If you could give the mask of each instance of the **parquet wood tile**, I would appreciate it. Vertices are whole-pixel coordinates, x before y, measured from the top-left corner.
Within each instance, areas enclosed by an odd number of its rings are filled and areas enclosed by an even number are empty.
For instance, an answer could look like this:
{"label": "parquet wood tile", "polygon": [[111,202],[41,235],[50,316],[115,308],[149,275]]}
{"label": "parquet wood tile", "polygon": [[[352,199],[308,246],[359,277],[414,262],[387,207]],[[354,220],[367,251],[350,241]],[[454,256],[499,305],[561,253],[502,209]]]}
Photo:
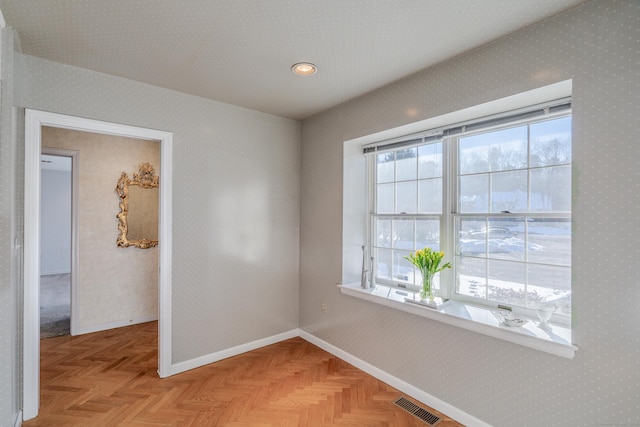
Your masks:
{"label": "parquet wood tile", "polygon": [[[137,426],[141,427],[262,426],[425,426],[423,422],[392,404],[402,393],[300,338],[294,338],[161,380],[157,374],[157,322],[152,322],[119,329],[74,337],[64,336],[41,340],[41,404],[39,417],[24,423],[25,427],[48,426]],[[437,427],[454,427],[460,424],[429,408],[442,419]]]}

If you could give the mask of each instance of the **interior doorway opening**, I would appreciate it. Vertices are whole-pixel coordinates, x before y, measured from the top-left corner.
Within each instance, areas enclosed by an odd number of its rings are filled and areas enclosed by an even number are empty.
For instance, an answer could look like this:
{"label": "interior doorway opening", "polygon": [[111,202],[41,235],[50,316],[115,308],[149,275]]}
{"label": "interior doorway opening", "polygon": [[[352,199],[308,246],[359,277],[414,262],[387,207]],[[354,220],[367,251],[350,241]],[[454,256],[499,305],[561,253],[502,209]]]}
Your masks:
{"label": "interior doorway opening", "polygon": [[43,147],[40,166],[41,178],[41,221],[40,252],[41,256],[40,269],[40,339],[72,334],[72,302],[76,302],[72,294],[72,283],[76,277],[75,271],[74,253],[77,246],[74,242],[74,238],[77,234],[77,218],[75,204],[77,200],[77,191],[73,191],[77,184],[77,172],[78,152],[72,150],[52,149]]}
{"label": "interior doorway opening", "polygon": [[171,208],[172,192],[172,134],[168,132],[117,124],[70,116],[27,109],[25,113],[25,193],[24,216],[24,321],[23,334],[24,338],[23,355],[23,421],[37,416],[39,407],[40,341],[40,229],[41,211],[40,213],[42,132],[43,126],[159,141],[160,145],[160,168],[163,174],[159,202],[158,291],[158,373],[160,377],[166,377],[172,374],[171,351],[171,282],[172,212]]}

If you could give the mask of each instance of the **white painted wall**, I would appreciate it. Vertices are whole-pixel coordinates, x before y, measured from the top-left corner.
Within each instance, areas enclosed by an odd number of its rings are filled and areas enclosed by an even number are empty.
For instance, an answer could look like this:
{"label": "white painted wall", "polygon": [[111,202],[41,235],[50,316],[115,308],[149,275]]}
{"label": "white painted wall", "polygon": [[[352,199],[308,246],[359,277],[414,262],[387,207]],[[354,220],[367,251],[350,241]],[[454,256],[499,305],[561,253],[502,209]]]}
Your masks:
{"label": "white painted wall", "polygon": [[71,273],[71,172],[41,169],[41,275],[64,274]]}
{"label": "white painted wall", "polygon": [[[640,188],[640,176],[637,119],[640,115],[640,3],[636,0],[597,0],[570,11],[303,121],[302,130],[301,268],[300,328],[396,377],[496,427],[618,425],[640,425],[640,287],[637,279],[640,268]],[[568,79],[573,79],[573,288],[573,340],[580,348],[572,361],[340,294],[336,287],[342,272],[342,158],[344,141],[441,115]],[[320,311],[322,301],[327,303],[327,312]]]}

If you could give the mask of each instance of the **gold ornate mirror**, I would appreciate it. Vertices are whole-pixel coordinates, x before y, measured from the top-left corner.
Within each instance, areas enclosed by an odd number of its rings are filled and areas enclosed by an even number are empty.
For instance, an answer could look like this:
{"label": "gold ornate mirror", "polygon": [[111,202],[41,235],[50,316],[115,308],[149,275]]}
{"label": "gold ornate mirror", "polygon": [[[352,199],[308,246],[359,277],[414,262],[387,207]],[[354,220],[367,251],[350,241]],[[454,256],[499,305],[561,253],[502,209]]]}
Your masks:
{"label": "gold ornate mirror", "polygon": [[131,180],[124,171],[116,185],[116,191],[120,199],[120,213],[116,214],[119,221],[118,228],[120,233],[117,239],[117,245],[121,247],[133,246],[144,249],[157,246],[158,240],[159,178],[155,173],[153,166],[147,163],[140,165],[138,173],[134,173]]}

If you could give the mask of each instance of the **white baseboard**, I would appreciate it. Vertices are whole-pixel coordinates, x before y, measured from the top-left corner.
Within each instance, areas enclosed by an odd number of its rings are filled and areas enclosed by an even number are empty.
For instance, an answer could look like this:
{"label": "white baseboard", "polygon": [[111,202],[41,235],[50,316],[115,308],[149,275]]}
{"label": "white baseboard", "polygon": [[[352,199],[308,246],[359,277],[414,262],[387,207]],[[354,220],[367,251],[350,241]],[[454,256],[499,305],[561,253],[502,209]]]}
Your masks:
{"label": "white baseboard", "polygon": [[382,370],[323,340],[303,330],[299,330],[299,336],[317,346],[339,358],[353,365],[359,369],[423,403],[469,427],[491,427],[490,425],[453,406]]}
{"label": "white baseboard", "polygon": [[269,345],[299,336],[299,329],[295,329],[290,331],[254,341],[234,347],[178,363],[172,365],[170,375],[176,374],[200,367],[212,363]]}
{"label": "white baseboard", "polygon": [[130,319],[125,319],[112,322],[105,323],[80,327],[73,331],[72,335],[74,336],[96,332],[112,329],[143,323],[154,321],[158,320],[158,314],[153,314]]}
{"label": "white baseboard", "polygon": [[293,330],[213,353],[171,365],[170,376],[193,369],[253,350],[298,336],[306,340],[374,377],[386,383],[404,393],[469,427],[492,427],[487,423],[478,419],[456,407],[439,399],[432,395],[396,377],[309,333],[300,329]]}
{"label": "white baseboard", "polygon": [[19,410],[16,416],[14,427],[21,427],[22,425],[22,420],[23,416],[22,414],[22,410]]}

